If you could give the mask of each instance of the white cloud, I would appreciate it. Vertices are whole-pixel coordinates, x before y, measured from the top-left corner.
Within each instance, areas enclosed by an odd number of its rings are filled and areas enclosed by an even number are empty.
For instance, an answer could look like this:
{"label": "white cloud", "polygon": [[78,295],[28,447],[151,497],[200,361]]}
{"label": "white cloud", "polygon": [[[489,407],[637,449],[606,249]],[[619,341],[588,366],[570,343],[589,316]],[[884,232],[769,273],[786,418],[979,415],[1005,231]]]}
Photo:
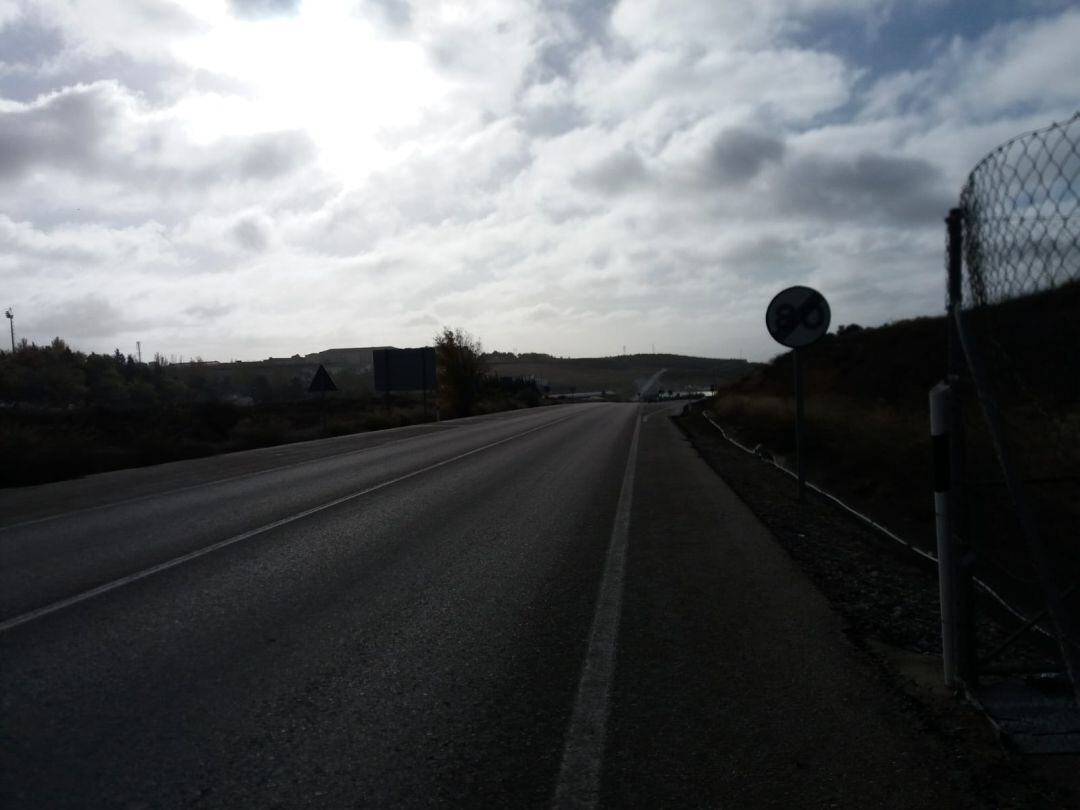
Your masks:
{"label": "white cloud", "polygon": [[[687,0],[433,2],[265,0],[174,4],[144,0],[122,7],[89,0],[14,5],[0,1],[0,40],[25,43],[0,74],[0,279],[27,335],[45,341],[68,319],[67,337],[99,350],[139,338],[155,352],[225,358],[314,351],[331,345],[420,344],[442,324],[466,326],[489,346],[581,355],[656,348],[763,358],[776,352],[760,325],[770,295],[786,283],[818,283],[833,302],[834,320],[867,324],[940,310],[942,218],[974,161],[1002,139],[1071,113],[1079,70],[1080,12],[1050,9],[987,25],[977,39],[943,31],[883,73],[802,35],[832,19],[844,22],[876,48],[892,48],[890,23],[900,7],[890,0],[767,0],[716,4]],[[934,0],[917,11],[945,27],[956,10]],[[86,312],[106,312],[105,326],[90,328]]]}
{"label": "white cloud", "polygon": [[783,41],[803,29],[806,21],[821,13],[844,14],[866,20],[871,28],[879,27],[893,5],[893,0],[756,0],[752,2],[721,2],[705,3],[694,0],[620,0],[612,16],[612,27],[623,37],[639,47],[690,48],[701,50],[726,50],[732,48],[767,48],[777,41]]}
{"label": "white cloud", "polygon": [[1077,105],[1075,78],[1080,75],[1080,50],[1075,46],[1080,39],[1080,10],[1073,9],[1053,20],[999,26],[973,47],[955,41],[949,51],[947,65],[957,68],[957,86],[945,103],[973,118],[982,119],[996,115],[1009,115],[1018,108],[1028,111],[1033,106]]}

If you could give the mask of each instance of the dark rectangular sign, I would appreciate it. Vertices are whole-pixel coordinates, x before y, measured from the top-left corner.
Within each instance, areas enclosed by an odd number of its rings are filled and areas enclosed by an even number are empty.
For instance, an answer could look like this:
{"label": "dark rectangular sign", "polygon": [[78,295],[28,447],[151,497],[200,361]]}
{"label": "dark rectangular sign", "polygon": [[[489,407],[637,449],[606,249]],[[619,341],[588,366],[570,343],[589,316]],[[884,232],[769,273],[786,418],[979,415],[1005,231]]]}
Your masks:
{"label": "dark rectangular sign", "polygon": [[436,369],[435,350],[432,346],[413,349],[377,349],[373,351],[374,383],[376,392],[434,390],[436,386]]}

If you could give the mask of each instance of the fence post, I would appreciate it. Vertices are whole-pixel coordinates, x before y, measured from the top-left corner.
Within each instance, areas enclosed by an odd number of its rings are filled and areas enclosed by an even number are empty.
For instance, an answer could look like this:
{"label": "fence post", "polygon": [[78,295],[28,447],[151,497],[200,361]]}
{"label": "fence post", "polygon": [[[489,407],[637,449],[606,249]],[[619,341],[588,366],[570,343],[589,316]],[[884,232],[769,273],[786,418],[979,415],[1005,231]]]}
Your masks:
{"label": "fence post", "polygon": [[963,298],[963,209],[952,208],[947,218],[947,381],[950,390],[948,400],[949,466],[948,513],[953,582],[955,678],[973,687],[978,679],[972,580],[974,574],[975,554],[969,542],[969,525],[967,509],[965,439],[963,419],[963,399],[966,359],[959,329]]}
{"label": "fence post", "polygon": [[930,409],[933,458],[933,482],[938,562],[944,684],[951,689],[955,686],[957,673],[957,626],[955,576],[956,570],[953,555],[953,541],[949,507],[951,478],[950,467],[950,449],[951,390],[948,383],[944,381],[935,386],[930,393]]}

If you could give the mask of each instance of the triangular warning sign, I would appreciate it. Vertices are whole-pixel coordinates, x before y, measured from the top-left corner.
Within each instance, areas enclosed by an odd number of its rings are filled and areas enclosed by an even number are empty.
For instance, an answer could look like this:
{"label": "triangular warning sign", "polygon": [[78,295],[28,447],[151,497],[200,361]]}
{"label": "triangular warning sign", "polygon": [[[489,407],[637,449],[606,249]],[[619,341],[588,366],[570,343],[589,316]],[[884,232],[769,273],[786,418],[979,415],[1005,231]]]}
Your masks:
{"label": "triangular warning sign", "polygon": [[308,388],[308,393],[320,393],[338,391],[337,387],[323,365],[320,364]]}

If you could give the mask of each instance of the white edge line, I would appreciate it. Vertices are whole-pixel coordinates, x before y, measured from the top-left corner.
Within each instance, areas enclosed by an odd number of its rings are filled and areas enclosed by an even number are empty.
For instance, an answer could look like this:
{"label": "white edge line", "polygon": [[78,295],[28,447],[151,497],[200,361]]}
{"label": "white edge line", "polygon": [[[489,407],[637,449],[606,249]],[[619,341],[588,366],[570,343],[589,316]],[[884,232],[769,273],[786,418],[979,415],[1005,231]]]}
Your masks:
{"label": "white edge line", "polygon": [[[387,447],[426,438],[425,432],[395,440],[393,437],[375,445],[297,461],[265,469],[242,473],[213,480],[145,494],[106,503],[89,506],[0,526],[0,533],[76,516],[119,506],[125,506],[154,499],[181,494],[195,490],[325,462],[373,452]],[[309,445],[319,442],[353,438],[359,435],[380,437],[386,434],[410,430],[458,427],[457,423],[466,423],[471,426],[481,419],[500,414],[485,414],[480,416],[411,425],[363,432],[342,436],[273,445],[235,452],[268,453],[275,451],[286,452],[302,445]],[[131,471],[141,469],[137,466],[118,470],[105,471],[101,474]],[[217,456],[208,455],[186,461],[210,461]],[[66,480],[38,485],[46,486],[50,483],[63,484]],[[185,460],[178,460],[164,463],[180,463]]]}
{"label": "white edge line", "polygon": [[[834,495],[809,482],[805,482],[808,488],[823,496],[850,514],[889,538],[897,542],[936,564],[939,562],[937,556],[914,545],[842,501]],[[1009,603],[987,583],[977,577],[972,577],[973,583],[1016,618],[1027,624],[1031,618]],[[757,455],[753,450],[731,437],[706,411],[701,414],[718,430],[725,439],[747,453]],[[796,477],[795,473],[769,459],[762,459],[777,469],[792,477]],[[1036,623],[1032,628],[1048,638],[1056,638],[1053,634]]]}
{"label": "white edge line", "polygon": [[642,423],[647,423],[651,417],[658,415],[672,415],[675,409],[669,404],[666,408],[658,408],[651,411],[641,418]]}
{"label": "white edge line", "polygon": [[566,808],[595,808],[598,803],[613,679],[620,621],[633,489],[640,432],[643,421],[639,415],[635,424],[614,519],[605,566],[591,628],[588,646],[566,735],[560,769],[551,806],[559,810]]}
{"label": "white edge line", "polygon": [[247,539],[286,525],[441,467],[565,421],[572,417],[568,415],[561,418],[482,446],[351,494],[344,496],[248,531],[236,535],[164,562],[114,580],[67,598],[0,622],[0,634],[59,611],[183,564]]}

